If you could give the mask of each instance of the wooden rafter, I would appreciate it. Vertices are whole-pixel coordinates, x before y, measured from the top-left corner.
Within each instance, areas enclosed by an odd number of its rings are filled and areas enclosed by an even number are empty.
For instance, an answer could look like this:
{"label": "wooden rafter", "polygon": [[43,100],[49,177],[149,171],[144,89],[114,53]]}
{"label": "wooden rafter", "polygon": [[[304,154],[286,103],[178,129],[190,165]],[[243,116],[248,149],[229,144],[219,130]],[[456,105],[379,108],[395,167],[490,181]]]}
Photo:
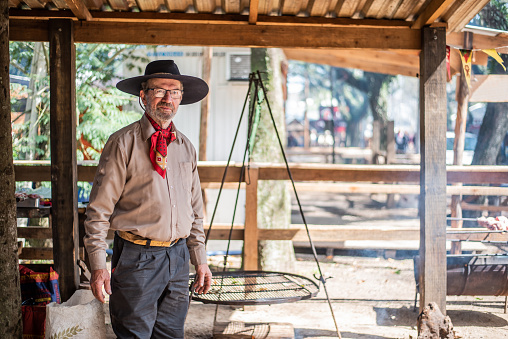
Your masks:
{"label": "wooden rafter", "polygon": [[254,24],[257,22],[258,18],[259,0],[252,0],[250,1],[249,14],[249,22],[250,24]]}
{"label": "wooden rafter", "polygon": [[428,5],[422,13],[417,19],[412,26],[412,28],[417,29],[421,29],[423,26],[431,24],[439,18],[450,5],[454,0],[432,0]]}
{"label": "wooden rafter", "polygon": [[88,21],[92,20],[92,16],[82,0],[65,0],[70,9],[77,18],[81,20],[86,20]]}

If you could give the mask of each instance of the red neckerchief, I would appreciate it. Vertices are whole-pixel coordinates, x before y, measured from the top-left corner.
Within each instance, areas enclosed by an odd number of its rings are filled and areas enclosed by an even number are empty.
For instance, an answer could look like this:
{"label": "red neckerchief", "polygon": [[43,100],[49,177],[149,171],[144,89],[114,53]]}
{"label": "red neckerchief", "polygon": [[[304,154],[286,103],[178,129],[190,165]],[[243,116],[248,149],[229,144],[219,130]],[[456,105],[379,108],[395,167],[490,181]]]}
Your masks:
{"label": "red neckerchief", "polygon": [[168,139],[170,143],[176,139],[175,133],[171,131],[173,128],[173,122],[171,122],[167,129],[162,129],[149,115],[145,113],[146,116],[156,131],[151,137],[150,158],[154,168],[163,178],[165,178],[167,162],[167,151]]}

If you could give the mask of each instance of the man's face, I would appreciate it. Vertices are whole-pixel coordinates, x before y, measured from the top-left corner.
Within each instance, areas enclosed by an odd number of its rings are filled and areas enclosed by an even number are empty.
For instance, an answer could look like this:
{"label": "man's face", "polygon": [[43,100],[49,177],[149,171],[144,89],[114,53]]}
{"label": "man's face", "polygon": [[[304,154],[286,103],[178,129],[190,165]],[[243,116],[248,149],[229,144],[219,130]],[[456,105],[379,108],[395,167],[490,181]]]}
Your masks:
{"label": "man's face", "polygon": [[[145,91],[141,90],[140,97],[146,108],[146,112],[157,121],[164,123],[172,120],[177,112],[181,99],[173,99],[168,91],[162,98],[156,97],[153,90],[147,90]],[[182,89],[180,81],[172,79],[156,78],[148,79],[147,86],[148,89],[180,90]]]}

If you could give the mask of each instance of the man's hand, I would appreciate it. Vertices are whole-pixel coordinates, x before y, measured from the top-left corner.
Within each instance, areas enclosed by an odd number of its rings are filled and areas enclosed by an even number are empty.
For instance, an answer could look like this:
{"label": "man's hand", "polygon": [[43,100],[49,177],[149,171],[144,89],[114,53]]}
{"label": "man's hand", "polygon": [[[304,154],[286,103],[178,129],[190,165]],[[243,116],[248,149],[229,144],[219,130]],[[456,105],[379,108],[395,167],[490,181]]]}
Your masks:
{"label": "man's hand", "polygon": [[195,292],[198,294],[206,293],[210,290],[212,277],[212,274],[207,264],[200,264],[202,265],[197,265],[195,266],[196,274],[194,285]]}
{"label": "man's hand", "polygon": [[107,295],[111,295],[110,275],[107,269],[99,269],[97,270],[93,270],[92,273],[90,284],[92,292],[96,299],[103,303],[105,302],[105,299],[102,290],[103,285]]}

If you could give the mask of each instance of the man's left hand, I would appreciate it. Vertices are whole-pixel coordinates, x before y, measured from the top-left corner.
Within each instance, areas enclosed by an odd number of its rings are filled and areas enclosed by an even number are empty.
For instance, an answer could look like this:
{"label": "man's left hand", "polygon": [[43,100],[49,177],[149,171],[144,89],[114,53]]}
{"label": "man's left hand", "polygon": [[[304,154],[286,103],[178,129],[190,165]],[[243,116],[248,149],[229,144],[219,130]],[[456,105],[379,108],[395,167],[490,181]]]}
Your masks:
{"label": "man's left hand", "polygon": [[202,265],[197,265],[195,266],[196,274],[194,285],[195,292],[198,294],[206,293],[210,290],[212,277],[212,274],[207,264],[200,264]]}

